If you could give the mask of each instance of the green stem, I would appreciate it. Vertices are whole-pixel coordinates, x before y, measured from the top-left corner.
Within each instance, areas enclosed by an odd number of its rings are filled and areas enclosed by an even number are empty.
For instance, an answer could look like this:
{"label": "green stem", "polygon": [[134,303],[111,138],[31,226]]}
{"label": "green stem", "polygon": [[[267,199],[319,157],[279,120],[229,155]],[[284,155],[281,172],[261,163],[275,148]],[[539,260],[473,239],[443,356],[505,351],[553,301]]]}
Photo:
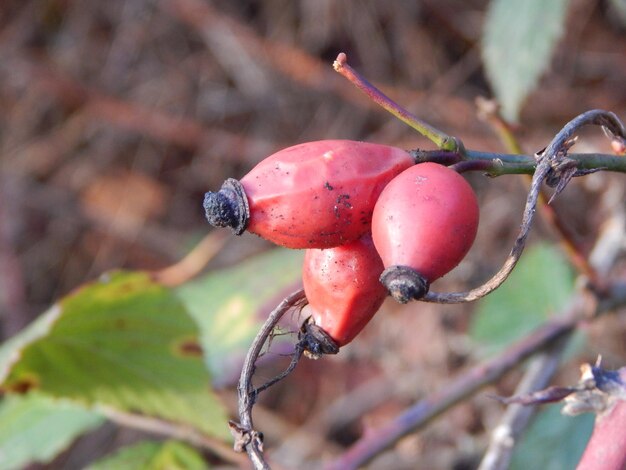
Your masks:
{"label": "green stem", "polygon": [[[416,163],[433,162],[448,165],[456,165],[463,171],[482,171],[493,177],[509,174],[533,174],[538,163],[533,156],[516,154],[505,154],[468,150],[461,152],[437,150],[433,151],[411,150],[411,154],[415,159]],[[569,159],[576,161],[578,170],[600,170],[626,173],[626,158],[607,154],[589,153],[572,153],[567,155]]]}
{"label": "green stem", "polygon": [[396,103],[358,73],[347,62],[347,58],[345,53],[340,53],[334,63],[333,66],[335,70],[347,79],[370,98],[374,102],[393,115],[433,142],[440,149],[445,150],[454,151],[459,149],[459,143],[452,137],[421,120],[411,113]]}

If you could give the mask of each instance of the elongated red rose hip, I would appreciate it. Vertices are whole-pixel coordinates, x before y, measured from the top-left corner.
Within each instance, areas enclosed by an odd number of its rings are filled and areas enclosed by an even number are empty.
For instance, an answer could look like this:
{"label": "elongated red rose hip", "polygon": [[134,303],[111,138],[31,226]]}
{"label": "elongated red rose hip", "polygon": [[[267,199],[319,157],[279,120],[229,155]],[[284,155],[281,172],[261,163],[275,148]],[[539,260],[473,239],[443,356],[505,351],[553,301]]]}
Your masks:
{"label": "elongated red rose hip", "polygon": [[232,179],[227,180],[218,192],[209,192],[205,195],[204,206],[207,218],[212,225],[232,228],[237,235],[247,230],[277,244],[290,248],[324,248],[337,246],[357,239],[370,230],[373,207],[381,191],[391,179],[414,163],[409,154],[403,150],[389,146],[345,140],[325,140],[306,143],[287,148],[272,155],[261,162],[239,181]]}
{"label": "elongated red rose hip", "polygon": [[433,163],[422,163],[409,168],[392,180],[382,192],[375,206],[372,223],[373,240],[386,268],[381,277],[381,281],[396,300],[402,303],[421,298],[427,293],[430,283],[444,275],[458,265],[469,250],[476,236],[479,218],[478,204],[472,188],[462,176],[447,167]]}
{"label": "elongated red rose hip", "polygon": [[322,353],[336,353],[338,348],[350,342],[365,326],[381,306],[387,294],[386,290],[380,283],[378,279],[384,268],[373,244],[371,237],[368,233],[360,239],[341,246],[329,249],[307,249],[303,266],[303,283],[306,296],[308,300],[312,322],[303,326],[306,331],[312,331],[315,338],[319,337],[318,329],[330,337],[332,343],[322,341],[321,346],[315,345],[306,347],[314,357]]}

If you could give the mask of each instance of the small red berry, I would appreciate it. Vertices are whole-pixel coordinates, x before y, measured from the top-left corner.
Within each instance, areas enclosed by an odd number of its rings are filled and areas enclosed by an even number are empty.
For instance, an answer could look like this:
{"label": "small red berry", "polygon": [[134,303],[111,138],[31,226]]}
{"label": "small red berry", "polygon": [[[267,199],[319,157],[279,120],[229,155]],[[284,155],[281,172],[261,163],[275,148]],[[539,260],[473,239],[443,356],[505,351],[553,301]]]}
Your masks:
{"label": "small red berry", "polygon": [[471,187],[460,174],[444,166],[433,163],[422,163],[409,168],[392,180],[382,192],[374,210],[372,224],[373,240],[386,268],[381,277],[381,281],[395,299],[402,303],[423,297],[429,289],[429,284],[441,277],[458,265],[469,250],[476,236],[479,217],[479,211],[476,197]]}
{"label": "small red berry", "polygon": [[[358,240],[332,249],[310,249],[306,250],[303,268],[303,282],[305,293],[309,303],[308,309],[315,326],[325,332],[332,340],[336,346],[335,350],[330,352],[337,352],[338,348],[350,342],[365,326],[381,306],[387,294],[386,290],[380,283],[378,279],[384,268],[383,264],[375,248],[370,235],[368,234]],[[311,324],[305,325],[305,329],[310,328]],[[317,355],[314,347],[312,353]],[[330,353],[326,349],[322,353]]]}
{"label": "small red berry", "polygon": [[227,180],[218,192],[208,192],[205,197],[204,206],[208,221],[214,226],[230,226],[237,235],[247,230],[277,244],[290,248],[324,248],[337,246],[357,239],[370,230],[373,207],[381,191],[392,178],[413,164],[413,160],[408,153],[398,148],[382,145],[344,140],[325,140],[297,145],[277,152],[261,162],[239,181],[232,179]]}

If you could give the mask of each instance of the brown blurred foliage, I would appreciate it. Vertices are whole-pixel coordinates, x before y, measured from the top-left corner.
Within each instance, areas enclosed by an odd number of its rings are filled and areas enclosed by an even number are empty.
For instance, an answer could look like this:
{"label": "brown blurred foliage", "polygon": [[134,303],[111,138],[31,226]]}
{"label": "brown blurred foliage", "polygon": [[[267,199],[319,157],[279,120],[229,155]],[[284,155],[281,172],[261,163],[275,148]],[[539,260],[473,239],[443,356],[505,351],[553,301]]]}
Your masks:
{"label": "brown blurred foliage", "polygon": [[[480,35],[487,2],[482,0],[361,1],[305,0],[234,1],[174,0],[3,0],[0,11],[0,331],[5,338],[19,330],[58,297],[111,268],[157,269],[179,260],[208,230],[201,208],[203,191],[217,188],[226,177],[239,177],[265,156],[290,144],[326,138],[362,139],[412,148],[431,144],[371,104],[331,69],[332,61],[340,50],[347,53],[351,64],[405,107],[475,149],[502,150],[490,128],[476,117],[474,98],[491,94],[480,63]],[[582,111],[602,107],[626,118],[626,30],[612,19],[605,1],[574,0],[571,5],[566,30],[550,69],[526,104],[518,131],[529,152],[542,148],[561,125]],[[446,349],[455,331],[462,331],[467,320],[427,305],[398,311],[388,324],[379,319],[344,361],[358,356],[400,375],[419,357],[422,383],[365,418],[366,427],[393,412],[462,363],[466,353],[460,345]],[[524,195],[523,183],[513,177],[490,180],[471,175],[481,199],[483,219],[478,242],[466,264],[444,284],[449,289],[487,277],[503,259],[517,229]],[[400,454],[410,456],[436,444],[439,454],[427,453],[424,469],[463,463],[458,449],[475,450],[471,435],[485,431],[476,417],[483,404],[459,408],[428,435],[405,442]],[[623,180],[604,176],[573,184],[558,203],[583,241],[591,243],[608,209],[601,205],[612,185],[623,185]],[[375,373],[370,369],[346,371],[345,364],[330,361],[324,366],[313,364],[289,380],[293,385],[302,374],[327,374],[328,381],[307,393],[313,404],[302,410],[302,399],[287,398],[282,409],[292,409],[297,422],[322,407],[324,396],[336,396]],[[264,245],[248,238],[228,244],[221,264],[231,263]],[[585,150],[608,151],[600,136],[592,134]],[[539,236],[550,236],[551,232],[539,226]],[[398,356],[381,353],[395,347]]]}

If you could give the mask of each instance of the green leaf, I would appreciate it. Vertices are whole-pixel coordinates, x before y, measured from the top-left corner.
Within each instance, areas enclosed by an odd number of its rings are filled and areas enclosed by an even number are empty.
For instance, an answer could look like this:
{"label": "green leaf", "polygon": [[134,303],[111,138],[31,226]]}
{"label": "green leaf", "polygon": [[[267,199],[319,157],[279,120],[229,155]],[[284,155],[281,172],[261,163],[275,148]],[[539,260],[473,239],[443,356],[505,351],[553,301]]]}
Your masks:
{"label": "green leaf", "polygon": [[477,342],[486,353],[493,353],[542,324],[551,314],[564,308],[574,289],[574,276],[565,259],[556,248],[546,245],[535,245],[526,250],[510,276],[501,287],[483,299],[474,314],[470,328],[470,334],[473,340]]}
{"label": "green leaf", "polygon": [[40,394],[31,393],[25,396],[6,396],[0,405],[0,468],[7,470],[22,468],[31,462],[47,463],[70,445],[73,440],[81,434],[89,431],[100,425],[105,420],[96,414],[67,401],[54,399]]}
{"label": "green leaf", "polygon": [[179,442],[173,441],[159,442],[146,441],[123,448],[114,454],[99,461],[86,468],[90,470],[126,470],[130,469],[153,470],[204,470],[209,468],[199,453],[192,448]]}
{"label": "green leaf", "polygon": [[503,117],[511,121],[516,121],[523,101],[536,85],[542,73],[547,69],[556,44],[564,29],[568,0],[492,0],[488,9],[482,41],[482,53],[487,75],[492,85],[497,99],[501,105]]}
{"label": "green leaf", "polygon": [[542,469],[547,470],[575,469],[593,430],[594,415],[590,413],[573,417],[562,415],[558,406],[549,406],[538,414],[522,438],[520,444],[514,449],[510,470]]}
{"label": "green leaf", "polygon": [[41,315],[26,328],[0,345],[0,383],[7,375],[10,368],[19,358],[19,354],[23,347],[48,334],[51,326],[57,318],[60,312],[58,305],[55,305]]}
{"label": "green leaf", "polygon": [[240,366],[242,358],[267,315],[287,294],[296,289],[300,278],[303,255],[302,250],[275,249],[244,262],[231,269],[218,271],[180,287],[176,292],[198,324],[201,331],[201,340],[207,364],[213,375],[215,384],[225,380]]}
{"label": "green leaf", "polygon": [[209,434],[226,438],[228,434],[224,408],[210,390],[210,378],[204,366],[197,338],[197,326],[178,299],[167,289],[151,280],[147,274],[118,272],[101,277],[100,281],[88,284],[62,300],[10,345],[16,349],[2,352],[5,362],[0,381],[3,390],[15,392],[39,390],[52,396],[69,398],[90,406],[103,405],[127,412],[136,412],[193,426]]}

